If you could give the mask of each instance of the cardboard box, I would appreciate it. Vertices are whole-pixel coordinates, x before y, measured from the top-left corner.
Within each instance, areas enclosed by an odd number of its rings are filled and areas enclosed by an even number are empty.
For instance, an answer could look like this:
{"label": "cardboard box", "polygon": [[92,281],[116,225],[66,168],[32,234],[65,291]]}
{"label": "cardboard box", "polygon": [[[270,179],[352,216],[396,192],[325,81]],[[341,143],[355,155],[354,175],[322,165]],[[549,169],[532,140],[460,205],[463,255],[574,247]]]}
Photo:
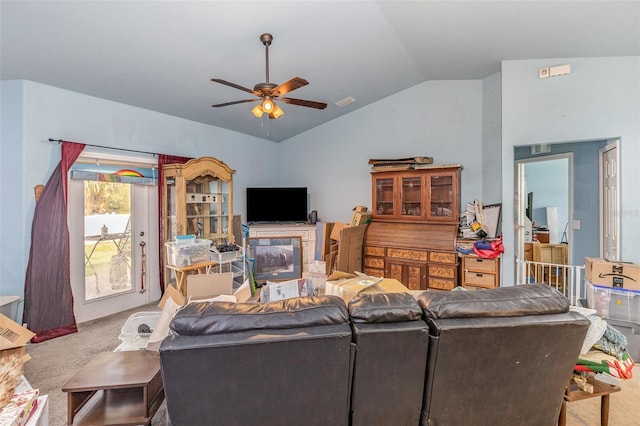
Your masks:
{"label": "cardboard box", "polygon": [[191,274],[187,276],[187,288],[186,293],[188,298],[195,299],[211,298],[221,295],[233,295],[233,272],[226,272],[224,273],[198,274]]}
{"label": "cardboard box", "polygon": [[[24,347],[36,334],[18,324],[4,315],[0,314],[0,359],[4,356],[9,354],[16,353],[24,354]],[[28,355],[25,355],[24,361],[28,360]]]}
{"label": "cardboard box", "polygon": [[[210,301],[214,298],[219,301],[245,302],[251,297],[251,289],[247,280],[233,293],[233,272],[227,273],[222,273],[191,275],[187,276],[187,293],[189,301],[200,302]],[[159,304],[162,311],[151,334],[148,339],[145,349],[154,352],[158,352],[161,341],[169,334],[170,322],[178,309],[187,303],[187,299],[173,286],[168,286]],[[129,350],[124,347],[120,350]]]}
{"label": "cardboard box", "polygon": [[368,208],[364,206],[357,206],[352,209],[355,212],[367,212],[368,210]]}
{"label": "cardboard box", "polygon": [[330,238],[331,240],[340,241],[341,235],[341,231],[344,229],[349,227],[349,225],[341,222],[334,222],[332,230],[331,228]]}
{"label": "cardboard box", "polygon": [[351,217],[350,226],[357,226],[370,223],[372,219],[372,213],[370,212],[353,212]]}
{"label": "cardboard box", "polygon": [[400,293],[409,292],[409,289],[397,280],[388,278],[382,278],[339,272],[335,272],[328,277],[326,284],[325,294],[330,295],[336,295],[340,297],[347,303],[358,294],[362,293],[366,294],[387,293]]}
{"label": "cardboard box", "polygon": [[640,265],[628,262],[611,261],[601,258],[593,258],[585,257],[585,276],[586,280],[595,285],[600,286],[612,287],[627,290],[640,291]]}

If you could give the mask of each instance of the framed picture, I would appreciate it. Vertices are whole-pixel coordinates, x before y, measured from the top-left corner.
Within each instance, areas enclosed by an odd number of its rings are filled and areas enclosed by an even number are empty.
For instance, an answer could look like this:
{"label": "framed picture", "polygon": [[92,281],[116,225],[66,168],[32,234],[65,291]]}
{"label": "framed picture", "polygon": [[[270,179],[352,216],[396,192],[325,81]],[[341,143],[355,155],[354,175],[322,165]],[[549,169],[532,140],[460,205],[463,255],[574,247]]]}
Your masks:
{"label": "framed picture", "polygon": [[253,238],[248,239],[249,256],[253,261],[253,271],[255,281],[263,281],[267,280],[274,281],[295,279],[302,277],[302,264],[301,237],[288,237]]}
{"label": "framed picture", "polygon": [[485,220],[485,225],[487,229],[487,238],[496,238],[500,231],[501,207],[501,203],[496,204],[486,205],[483,206],[483,212]]}

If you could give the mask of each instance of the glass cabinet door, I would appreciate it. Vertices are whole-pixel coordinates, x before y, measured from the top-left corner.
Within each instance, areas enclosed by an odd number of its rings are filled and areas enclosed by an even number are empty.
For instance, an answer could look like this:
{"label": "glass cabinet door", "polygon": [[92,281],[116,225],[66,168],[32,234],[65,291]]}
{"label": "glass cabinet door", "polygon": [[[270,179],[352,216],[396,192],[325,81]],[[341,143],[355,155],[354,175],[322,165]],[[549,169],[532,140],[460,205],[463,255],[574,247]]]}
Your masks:
{"label": "glass cabinet door", "polygon": [[403,216],[418,217],[423,215],[422,207],[423,193],[422,176],[400,176],[401,184],[401,210],[400,214]]}
{"label": "glass cabinet door", "polygon": [[458,208],[454,191],[455,177],[453,174],[436,174],[429,176],[429,183],[428,183],[430,191],[428,216],[433,219],[442,218],[451,218],[455,216]]}
{"label": "glass cabinet door", "polygon": [[374,197],[375,205],[375,214],[379,216],[385,216],[383,215],[393,216],[394,212],[394,180],[393,176],[388,178],[374,178],[375,192],[375,199]]}
{"label": "glass cabinet door", "polygon": [[180,234],[178,227],[177,214],[177,201],[176,180],[172,177],[166,178],[166,192],[165,196],[166,208],[165,226],[167,239],[170,240],[174,239],[176,235]]}

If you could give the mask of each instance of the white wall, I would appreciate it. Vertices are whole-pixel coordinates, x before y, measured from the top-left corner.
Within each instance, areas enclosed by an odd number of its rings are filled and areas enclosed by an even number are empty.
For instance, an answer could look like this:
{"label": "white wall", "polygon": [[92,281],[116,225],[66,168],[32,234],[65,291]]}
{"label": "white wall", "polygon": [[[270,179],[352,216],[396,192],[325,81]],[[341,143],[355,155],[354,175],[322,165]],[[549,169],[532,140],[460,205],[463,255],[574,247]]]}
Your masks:
{"label": "white wall", "polygon": [[[2,294],[22,294],[30,244],[30,232],[35,204],[33,189],[36,184],[45,183],[60,160],[60,146],[48,142],[48,138],[60,139],[108,147],[196,157],[213,156],[225,162],[236,171],[234,178],[234,211],[243,213],[245,209],[244,187],[262,184],[277,184],[277,144],[270,141],[167,115],[27,81],[2,81],[2,108],[2,198],[1,217],[2,242],[0,288]],[[5,234],[11,242],[5,253]],[[5,157],[5,150],[10,148],[9,155]],[[8,131],[4,127],[11,120]],[[12,182],[8,187],[4,182]]]}
{"label": "white wall", "polygon": [[[609,58],[579,58],[502,61],[502,176],[503,226],[505,249],[503,283],[508,285],[514,278],[514,207],[514,146],[557,142],[621,138],[620,154],[621,162],[621,260],[640,262],[640,252],[634,248],[640,237],[640,229],[637,225],[640,217],[640,200],[636,183],[640,180],[640,67],[640,57],[613,57]],[[538,80],[538,68],[561,64],[571,64],[571,75]]]}
{"label": "white wall", "polygon": [[462,204],[482,196],[482,80],[468,81],[437,81],[425,82],[354,111],[336,120],[303,133],[279,144],[280,168],[279,182],[284,185],[300,185],[309,187],[312,210],[317,210],[321,221],[348,221],[354,205],[371,206],[371,188],[370,167],[367,163],[370,158],[393,158],[417,156],[432,156],[437,164],[458,163],[464,166],[462,173]]}

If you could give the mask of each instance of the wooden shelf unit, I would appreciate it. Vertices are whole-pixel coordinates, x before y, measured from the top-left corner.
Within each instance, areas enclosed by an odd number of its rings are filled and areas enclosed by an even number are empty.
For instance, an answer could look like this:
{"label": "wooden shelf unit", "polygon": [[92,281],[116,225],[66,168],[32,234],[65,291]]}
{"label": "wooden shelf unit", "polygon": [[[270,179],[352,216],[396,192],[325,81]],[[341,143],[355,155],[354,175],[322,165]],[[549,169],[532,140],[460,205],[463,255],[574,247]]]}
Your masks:
{"label": "wooden shelf unit", "polygon": [[456,240],[459,221],[460,197],[460,176],[462,165],[416,165],[417,169],[402,171],[382,171],[372,172],[372,219],[365,237],[363,259],[363,272],[370,275],[397,279],[410,289],[415,290],[435,289],[440,290],[451,290],[458,285],[458,256],[456,250]]}
{"label": "wooden shelf unit", "polygon": [[482,258],[478,256],[470,254],[461,256],[461,270],[460,275],[462,288],[471,290],[500,287],[500,258],[490,259]]}
{"label": "wooden shelf unit", "polygon": [[177,235],[195,234],[202,238],[211,240],[215,244],[229,243],[234,241],[233,218],[233,186],[232,177],[235,172],[223,162],[212,157],[203,157],[191,160],[184,164],[172,164],[163,166],[164,179],[162,183],[165,196],[165,201],[162,207],[162,215],[165,226],[165,241],[170,241]]}
{"label": "wooden shelf unit", "polygon": [[459,219],[460,199],[459,188],[460,174],[462,167],[458,165],[441,166],[437,165],[430,165],[427,167],[415,170],[382,172],[372,172],[372,192],[373,220],[388,221],[450,223],[458,223]]}

